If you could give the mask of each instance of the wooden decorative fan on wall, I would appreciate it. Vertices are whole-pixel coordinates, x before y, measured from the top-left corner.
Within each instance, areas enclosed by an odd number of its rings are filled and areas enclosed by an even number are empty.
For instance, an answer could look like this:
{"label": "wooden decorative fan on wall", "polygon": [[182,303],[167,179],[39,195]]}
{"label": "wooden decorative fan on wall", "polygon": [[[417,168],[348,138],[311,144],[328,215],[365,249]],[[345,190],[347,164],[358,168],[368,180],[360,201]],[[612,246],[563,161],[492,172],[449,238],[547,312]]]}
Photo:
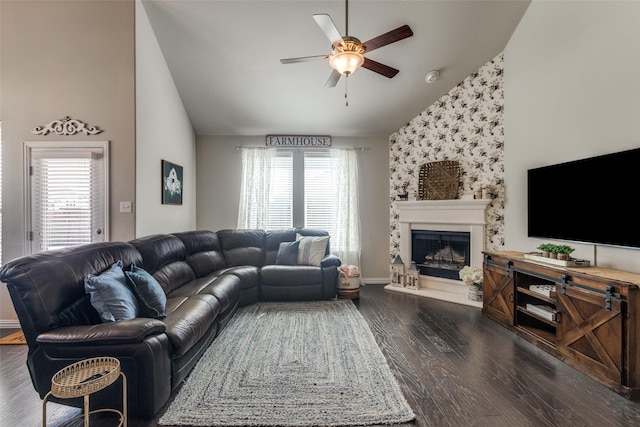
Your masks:
{"label": "wooden decorative fan on wall", "polygon": [[357,37],[348,36],[348,0],[346,0],[346,35],[342,36],[329,15],[325,14],[317,14],[312,17],[332,43],[330,54],[302,57],[283,59],[279,60],[283,64],[288,64],[304,62],[320,59],[327,59],[333,70],[324,87],[334,87],[342,75],[348,76],[361,67],[365,68],[389,78],[393,78],[400,70],[393,68],[365,57],[365,54],[376,49],[412,36],[413,32],[407,24],[362,43]]}

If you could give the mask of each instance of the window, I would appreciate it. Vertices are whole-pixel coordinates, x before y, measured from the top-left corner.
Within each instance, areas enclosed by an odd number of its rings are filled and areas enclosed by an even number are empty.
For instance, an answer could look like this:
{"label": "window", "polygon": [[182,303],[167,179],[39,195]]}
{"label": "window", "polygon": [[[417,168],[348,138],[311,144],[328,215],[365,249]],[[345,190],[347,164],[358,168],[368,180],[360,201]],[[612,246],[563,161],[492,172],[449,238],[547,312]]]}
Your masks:
{"label": "window", "polygon": [[25,145],[28,181],[28,203],[27,236],[31,253],[47,250],[107,240],[107,182],[106,143],[66,143],[50,142],[42,144],[28,141]]}
{"label": "window", "polygon": [[324,151],[319,153],[305,152],[304,155],[304,225],[310,227],[331,230],[335,224],[335,186],[331,158],[328,152]]}
{"label": "window", "polygon": [[293,157],[291,152],[281,152],[273,157],[273,166],[272,181],[270,184],[269,201],[266,224],[269,229],[274,229],[291,227],[293,223]]}
{"label": "window", "polygon": [[331,236],[331,251],[340,257],[344,263],[358,265],[360,256],[358,200],[357,193],[357,160],[354,150],[288,150],[260,148],[242,149],[243,173],[238,228],[278,229],[292,227],[309,227],[327,230]]}

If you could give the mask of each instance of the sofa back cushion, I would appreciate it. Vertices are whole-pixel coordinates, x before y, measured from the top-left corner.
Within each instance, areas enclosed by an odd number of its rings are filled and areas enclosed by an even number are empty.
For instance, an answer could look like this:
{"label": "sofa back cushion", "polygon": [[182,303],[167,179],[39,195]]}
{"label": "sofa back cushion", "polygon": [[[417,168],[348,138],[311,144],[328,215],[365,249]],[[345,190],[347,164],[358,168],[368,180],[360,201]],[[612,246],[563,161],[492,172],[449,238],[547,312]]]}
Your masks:
{"label": "sofa back cushion", "polygon": [[186,249],[184,243],[177,237],[171,234],[157,234],[139,238],[128,242],[139,251],[142,257],[142,262],[141,267],[154,277],[161,285],[166,295],[195,278],[195,274],[193,270],[186,260]]}
{"label": "sofa back cushion", "polygon": [[[270,230],[265,232],[265,260],[264,265],[271,265],[276,264],[279,249],[282,242],[295,242],[298,234],[304,237],[328,237],[329,235],[327,231],[319,229],[309,228],[288,228],[290,229]],[[329,255],[330,251],[329,243],[327,243],[324,256]]]}
{"label": "sofa back cushion", "polygon": [[217,232],[225,259],[228,267],[243,265],[247,265],[259,267],[264,266],[265,256],[265,231],[256,229],[231,229],[227,230],[222,230]]}
{"label": "sofa back cushion", "polygon": [[138,251],[130,244],[123,242],[104,242],[42,252],[14,259],[3,266],[0,272],[0,280],[8,285],[15,308],[28,340],[30,335],[34,338],[39,334],[58,327],[74,324],[83,324],[96,322],[97,311],[79,314],[78,306],[90,310],[84,287],[84,279],[91,274],[97,275],[109,269],[114,263],[121,261],[126,269],[133,263],[141,264],[142,260]]}
{"label": "sofa back cushion", "polygon": [[274,230],[266,231],[265,240],[265,265],[271,265],[276,264],[277,255],[280,247],[280,244],[284,242],[294,242],[296,239],[296,228],[290,228],[288,229]]}
{"label": "sofa back cushion", "polygon": [[227,266],[217,234],[211,231],[189,231],[187,232],[174,233],[185,245],[187,260],[197,277],[203,277],[213,272],[227,267]]}

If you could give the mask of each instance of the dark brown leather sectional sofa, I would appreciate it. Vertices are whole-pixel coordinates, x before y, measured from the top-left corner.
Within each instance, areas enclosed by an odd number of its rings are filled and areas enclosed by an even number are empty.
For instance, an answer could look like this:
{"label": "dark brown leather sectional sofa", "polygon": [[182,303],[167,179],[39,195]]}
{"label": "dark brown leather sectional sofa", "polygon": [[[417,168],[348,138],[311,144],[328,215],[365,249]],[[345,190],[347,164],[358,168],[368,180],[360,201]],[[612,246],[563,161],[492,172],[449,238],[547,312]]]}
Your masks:
{"label": "dark brown leather sectional sofa", "polygon": [[[0,273],[0,280],[6,283],[29,348],[27,364],[34,387],[43,398],[50,389],[52,376],[67,365],[89,357],[109,356],[118,358],[127,379],[129,413],[150,417],[157,413],[240,306],[262,301],[315,300],[335,298],[340,259],[329,254],[329,245],[320,266],[275,264],[280,242],[294,242],[298,233],[303,236],[327,236],[326,231],[294,228],[279,231],[247,230],[195,231],[148,236],[128,242],[106,242],[38,253],[13,260],[4,265]],[[90,274],[100,274],[119,260],[127,268],[133,264],[143,268],[159,282],[167,298],[165,319],[139,318],[103,324],[85,292],[84,279]],[[92,407],[120,407],[121,396],[107,389],[91,396]],[[81,400],[59,402],[81,407]]]}

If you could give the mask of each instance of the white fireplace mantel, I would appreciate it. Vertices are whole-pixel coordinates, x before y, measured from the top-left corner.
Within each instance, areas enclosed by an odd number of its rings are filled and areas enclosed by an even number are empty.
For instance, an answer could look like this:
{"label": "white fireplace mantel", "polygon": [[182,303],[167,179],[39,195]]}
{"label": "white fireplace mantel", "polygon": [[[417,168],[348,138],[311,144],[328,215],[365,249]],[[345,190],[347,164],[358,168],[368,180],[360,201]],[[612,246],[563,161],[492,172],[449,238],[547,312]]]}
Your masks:
{"label": "white fireplace mantel", "polygon": [[473,199],[469,200],[455,199],[453,200],[428,200],[400,201],[396,202],[400,222],[426,222],[434,224],[477,224],[486,225],[485,211],[491,201],[490,199]]}
{"label": "white fireplace mantel", "polygon": [[[456,199],[454,200],[432,200],[398,201],[394,203],[397,210],[400,238],[400,257],[407,266],[411,261],[411,230],[448,231],[470,232],[470,265],[482,268],[482,253],[485,247],[486,210],[490,203],[491,199],[478,199],[468,200]],[[416,293],[434,298],[476,306],[478,303],[466,301],[466,286],[461,286],[462,282],[448,279],[434,278],[427,276],[421,276],[420,284],[421,290],[405,290],[411,293]],[[398,288],[388,287],[393,290],[403,290],[407,288]]]}
{"label": "white fireplace mantel", "polygon": [[433,200],[399,201],[395,203],[399,217],[398,221],[400,229],[400,256],[406,263],[411,261],[411,230],[465,231],[470,233],[471,265],[482,268],[482,252],[485,248],[486,207],[491,203],[491,199],[479,199],[467,200],[456,199],[452,200]]}

